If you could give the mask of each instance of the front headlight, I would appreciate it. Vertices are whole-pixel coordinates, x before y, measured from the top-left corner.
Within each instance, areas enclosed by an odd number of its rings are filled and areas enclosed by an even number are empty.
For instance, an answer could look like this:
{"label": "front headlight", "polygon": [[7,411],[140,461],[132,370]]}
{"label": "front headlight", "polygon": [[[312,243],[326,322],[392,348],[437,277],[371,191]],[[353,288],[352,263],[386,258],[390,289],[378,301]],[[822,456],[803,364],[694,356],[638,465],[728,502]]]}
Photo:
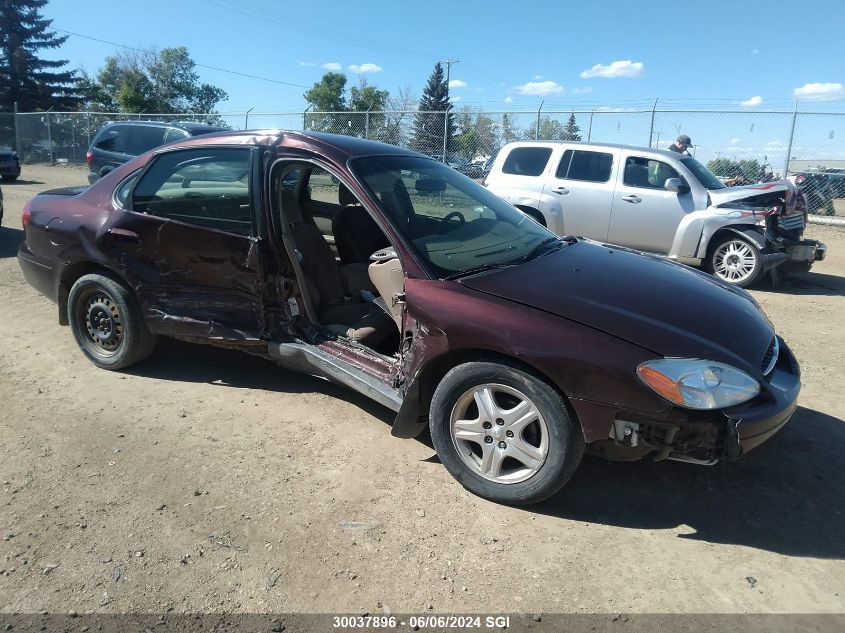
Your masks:
{"label": "front headlight", "polygon": [[699,359],[668,359],[649,360],[637,367],[637,375],[642,381],[657,393],[674,404],[687,408],[701,410],[725,408],[745,402],[756,396],[760,391],[760,385],[756,380],[744,372],[727,364]]}

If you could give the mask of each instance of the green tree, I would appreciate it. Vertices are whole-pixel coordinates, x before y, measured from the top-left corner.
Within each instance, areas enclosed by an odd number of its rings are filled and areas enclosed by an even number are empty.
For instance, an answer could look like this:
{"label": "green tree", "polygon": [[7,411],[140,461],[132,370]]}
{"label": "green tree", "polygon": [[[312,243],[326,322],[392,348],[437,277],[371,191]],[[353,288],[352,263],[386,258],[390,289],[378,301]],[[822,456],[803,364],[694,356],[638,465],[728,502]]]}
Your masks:
{"label": "green tree", "polygon": [[83,74],[77,85],[84,96],[84,107],[97,111],[168,113],[213,113],[218,103],[227,98],[227,92],[208,83],[201,83],[195,70],[195,63],[184,46],[143,52],[124,53],[106,58],[104,65],[95,78]]}
{"label": "green tree", "polygon": [[348,108],[351,113],[350,117],[353,122],[353,135],[374,139],[380,139],[385,132],[386,121],[385,112],[390,93],[386,90],[381,90],[374,86],[368,85],[366,78],[362,77],[358,86],[353,86],[350,90]]}
{"label": "green tree", "polygon": [[[565,132],[563,125],[559,121],[546,117],[542,117],[540,120],[538,140],[561,140],[564,138]],[[533,139],[533,133],[531,137]]]}
{"label": "green tree", "polygon": [[502,132],[502,140],[504,144],[512,142],[520,139],[520,135],[518,129],[514,126],[511,115],[505,113],[502,117],[501,134]]}
{"label": "green tree", "polygon": [[564,128],[561,138],[562,140],[573,141],[581,141],[580,128],[576,123],[574,112],[572,112]]}
{"label": "green tree", "polygon": [[[447,152],[452,150],[455,125],[454,116],[451,112],[451,104],[448,94],[448,88],[442,65],[438,62],[428,80],[419,103],[418,111],[415,116],[412,143],[413,148],[421,152],[431,154],[442,154],[444,145],[444,132]],[[433,112],[442,113],[446,112],[446,119],[441,115],[430,114]]]}
{"label": "green tree", "polygon": [[72,70],[61,70],[68,64],[68,60],[47,60],[39,57],[39,51],[57,49],[66,41],[68,36],[59,36],[49,30],[52,21],[42,17],[41,9],[47,5],[47,0],[0,0],[0,109],[12,110],[15,101],[21,111],[46,110],[52,107],[58,110],[75,109],[77,103],[76,72]]}
{"label": "green tree", "polygon": [[342,133],[346,132],[342,123],[346,120],[337,113],[346,111],[345,96],[346,77],[343,73],[328,72],[323,75],[320,81],[316,82],[303,96],[314,113],[307,114],[305,122],[306,129],[324,132]]}

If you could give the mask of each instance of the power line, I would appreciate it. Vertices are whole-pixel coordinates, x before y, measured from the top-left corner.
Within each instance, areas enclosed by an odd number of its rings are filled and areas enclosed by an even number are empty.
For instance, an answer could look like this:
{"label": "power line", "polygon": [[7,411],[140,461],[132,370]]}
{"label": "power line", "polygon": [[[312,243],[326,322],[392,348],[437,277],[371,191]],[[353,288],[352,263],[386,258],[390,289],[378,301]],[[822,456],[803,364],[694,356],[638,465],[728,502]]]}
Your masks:
{"label": "power line", "polygon": [[[209,65],[195,62],[195,66],[252,79],[264,81],[278,84],[307,89],[308,86],[301,85],[283,81],[254,75],[231,70]],[[143,53],[149,52],[142,49],[78,33],[58,28],[51,27],[52,30],[62,33],[77,37],[102,43],[125,49]]]}

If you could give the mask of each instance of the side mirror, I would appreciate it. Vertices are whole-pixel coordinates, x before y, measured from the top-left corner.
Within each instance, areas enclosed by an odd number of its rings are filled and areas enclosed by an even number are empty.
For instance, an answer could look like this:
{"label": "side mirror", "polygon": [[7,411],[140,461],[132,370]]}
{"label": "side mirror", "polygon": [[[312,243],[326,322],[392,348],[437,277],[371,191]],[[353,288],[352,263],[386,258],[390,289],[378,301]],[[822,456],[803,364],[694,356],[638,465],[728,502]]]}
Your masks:
{"label": "side mirror", "polygon": [[685,184],[681,178],[668,178],[664,184],[664,189],[668,191],[672,191],[681,194],[689,193],[691,189],[689,185]]}

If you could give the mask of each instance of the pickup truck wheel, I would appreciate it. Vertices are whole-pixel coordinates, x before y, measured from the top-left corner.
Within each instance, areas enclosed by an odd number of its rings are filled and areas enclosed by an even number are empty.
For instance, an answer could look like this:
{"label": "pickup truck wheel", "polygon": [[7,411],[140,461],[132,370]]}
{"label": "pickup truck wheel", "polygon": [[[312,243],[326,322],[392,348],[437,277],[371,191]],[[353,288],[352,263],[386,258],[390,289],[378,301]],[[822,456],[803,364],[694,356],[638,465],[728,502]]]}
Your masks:
{"label": "pickup truck wheel", "polygon": [[563,396],[542,380],[520,369],[504,364],[489,362],[470,362],[456,367],[449,371],[436,388],[431,405],[429,420],[431,436],[441,462],[462,485],[473,493],[496,502],[513,505],[525,505],[542,501],[558,492],[570,478],[579,464],[584,451],[584,440],[580,429],[570,418]]}
{"label": "pickup truck wheel", "polygon": [[760,275],[762,268],[762,254],[758,248],[749,241],[736,235],[724,235],[712,245],[706,263],[707,270],[716,277],[730,284],[745,288],[754,283]]}
{"label": "pickup truck wheel", "polygon": [[83,353],[97,366],[105,369],[114,370],[130,366],[146,358],[154,349],[156,338],[145,325],[134,296],[124,285],[112,278],[101,274],[90,274],[80,277],[72,286],[68,299],[68,319],[75,338]]}

